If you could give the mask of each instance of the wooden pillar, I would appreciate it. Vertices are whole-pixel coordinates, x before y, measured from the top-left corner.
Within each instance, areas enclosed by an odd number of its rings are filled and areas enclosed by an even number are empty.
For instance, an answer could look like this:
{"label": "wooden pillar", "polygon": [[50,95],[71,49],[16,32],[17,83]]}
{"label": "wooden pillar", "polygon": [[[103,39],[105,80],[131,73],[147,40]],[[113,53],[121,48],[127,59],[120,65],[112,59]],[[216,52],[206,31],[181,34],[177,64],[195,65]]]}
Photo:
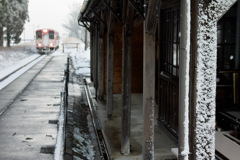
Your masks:
{"label": "wooden pillar", "polygon": [[193,33],[192,42],[192,49],[193,59],[191,59],[193,64],[191,68],[191,72],[194,72],[192,79],[194,80],[193,85],[191,97],[193,110],[192,111],[192,125],[194,128],[192,131],[192,137],[193,143],[191,147],[192,154],[192,158],[197,160],[202,159],[215,159],[215,111],[216,107],[215,102],[216,94],[216,90],[217,48],[217,22],[237,0],[220,0],[216,1],[209,1],[210,3],[206,1],[191,1],[193,9],[192,12],[197,14],[192,14],[193,25],[191,33]]}
{"label": "wooden pillar", "polygon": [[93,48],[94,44],[93,46],[94,40],[94,32],[92,28],[94,26],[91,25],[90,40],[90,77],[92,82],[93,80],[93,62],[94,60],[93,59],[94,47]]}
{"label": "wooden pillar", "polygon": [[143,113],[144,119],[143,140],[143,160],[153,160],[154,158],[154,117],[155,97],[155,35],[150,34],[146,33],[146,27],[144,24],[144,45],[143,66],[144,64],[143,71]]}
{"label": "wooden pillar", "polygon": [[161,1],[157,0],[149,0],[148,2],[145,0],[145,4],[148,4],[147,12],[145,11],[147,13],[146,16],[145,20],[143,24],[144,30],[144,39],[143,66],[143,114],[144,118],[143,133],[143,151],[142,149],[143,155],[143,160],[153,160],[154,158],[154,129],[155,95],[155,67],[156,41],[155,37],[158,20],[160,4]]}
{"label": "wooden pillar", "polygon": [[92,77],[93,79],[92,80],[95,88],[96,78],[96,76],[95,71],[96,73],[95,67],[96,69],[95,65],[96,67],[96,31],[95,27],[96,29],[96,24],[92,23],[92,34],[93,32],[92,41]]}
{"label": "wooden pillar", "polygon": [[131,85],[132,55],[132,40],[133,24],[133,20],[134,12],[133,8],[127,5],[126,4],[127,10],[126,23],[124,27],[123,25],[123,30],[122,34],[123,38],[123,46],[122,67],[122,116],[122,125],[121,130],[122,128],[121,137],[121,153],[126,155],[131,153],[130,152],[130,139],[131,119]]}
{"label": "wooden pillar", "polygon": [[[105,27],[103,23],[100,23],[99,26],[99,37],[98,48],[99,52],[98,53],[98,99],[101,100],[103,99],[104,93],[104,83],[105,85],[104,78],[104,68],[105,70],[104,63],[105,65],[104,61],[105,51],[104,45],[105,47],[104,42],[104,27]],[[102,10],[101,14],[101,18],[104,19],[104,15]]]}
{"label": "wooden pillar", "polygon": [[96,99],[98,96],[98,84],[99,86],[98,81],[98,64],[99,62],[98,57],[99,49],[98,51],[99,36],[99,26],[98,22],[95,26],[95,38],[94,42],[95,41],[94,49],[95,53],[94,51],[94,58],[95,56],[94,61],[95,59],[94,66],[94,75],[95,79],[94,82],[95,92],[96,90],[95,95]]}
{"label": "wooden pillar", "polygon": [[188,160],[189,158],[189,105],[189,76],[190,54],[190,10],[191,4],[190,6],[190,1],[186,0],[182,0],[181,2],[180,13],[180,30],[181,34],[180,49],[180,59],[179,80],[179,140],[178,138],[179,146],[179,155],[178,159],[181,160]]}
{"label": "wooden pillar", "polygon": [[[114,15],[110,14],[108,26],[108,34],[107,51],[107,114],[108,118],[112,118],[113,110],[113,81],[114,57],[114,32],[115,20]],[[115,10],[116,5],[116,1],[112,1],[112,6]]]}

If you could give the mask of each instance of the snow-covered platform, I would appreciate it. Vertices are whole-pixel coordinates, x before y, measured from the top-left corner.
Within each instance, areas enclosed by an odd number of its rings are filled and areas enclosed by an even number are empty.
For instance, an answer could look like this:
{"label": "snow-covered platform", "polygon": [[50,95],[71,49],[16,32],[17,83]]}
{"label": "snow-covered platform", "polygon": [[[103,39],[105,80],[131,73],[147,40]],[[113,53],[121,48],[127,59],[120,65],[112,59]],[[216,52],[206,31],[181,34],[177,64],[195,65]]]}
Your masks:
{"label": "snow-covered platform", "polygon": [[57,123],[60,107],[60,95],[63,85],[62,80],[63,80],[65,64],[68,56],[62,55],[60,56],[46,56],[43,60],[33,67],[12,83],[0,91],[0,110],[2,111],[9,105],[8,109],[0,116],[0,159],[9,160],[17,159],[20,160],[53,160],[53,154],[51,154],[54,150],[57,132]]}
{"label": "snow-covered platform", "polygon": [[[103,102],[97,101],[93,99],[95,103],[97,111],[97,117],[99,118],[101,125],[105,138],[110,155],[114,160],[137,160],[142,159],[142,155],[143,123],[143,117],[142,98],[142,94],[132,94],[131,118],[131,155],[123,155],[120,153],[121,137],[121,120],[122,110],[121,106],[122,102],[122,96],[118,94],[113,96],[113,117],[110,119],[107,118],[106,104]],[[167,160],[165,159],[171,160],[176,159],[176,156],[171,152],[171,148],[177,148],[177,144],[170,138],[164,132],[158,125],[155,117],[155,147],[154,151],[155,151],[154,159],[163,160]],[[87,82],[90,88],[93,96],[95,95],[93,85],[88,78]],[[157,114],[157,109],[155,113]]]}

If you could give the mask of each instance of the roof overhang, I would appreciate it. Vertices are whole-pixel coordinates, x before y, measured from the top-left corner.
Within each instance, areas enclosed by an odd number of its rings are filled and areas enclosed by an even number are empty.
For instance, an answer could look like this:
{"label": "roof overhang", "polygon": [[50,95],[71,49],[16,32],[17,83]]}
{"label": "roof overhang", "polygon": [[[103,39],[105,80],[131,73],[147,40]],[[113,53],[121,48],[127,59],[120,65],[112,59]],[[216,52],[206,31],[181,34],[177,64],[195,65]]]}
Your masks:
{"label": "roof overhang", "polygon": [[90,20],[94,17],[94,13],[92,11],[93,9],[96,13],[97,12],[105,8],[105,6],[102,1],[103,0],[84,0],[82,7],[78,16],[78,22],[90,22]]}

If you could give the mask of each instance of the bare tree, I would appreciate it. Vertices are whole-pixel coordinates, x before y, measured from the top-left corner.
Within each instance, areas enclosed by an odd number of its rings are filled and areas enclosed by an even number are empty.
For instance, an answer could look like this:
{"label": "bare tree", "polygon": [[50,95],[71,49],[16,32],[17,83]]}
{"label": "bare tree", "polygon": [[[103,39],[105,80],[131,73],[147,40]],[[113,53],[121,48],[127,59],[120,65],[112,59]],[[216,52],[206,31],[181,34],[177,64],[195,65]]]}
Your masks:
{"label": "bare tree", "polygon": [[[72,7],[71,7],[72,9],[68,16],[68,18],[64,25],[62,26],[69,31],[69,35],[76,38],[80,39],[84,44],[85,42],[85,51],[88,47],[88,35],[89,35],[87,30],[85,28],[78,25],[78,20],[77,22],[79,11],[80,13],[81,6],[78,4],[74,3]],[[80,6],[78,7],[75,6]]]}

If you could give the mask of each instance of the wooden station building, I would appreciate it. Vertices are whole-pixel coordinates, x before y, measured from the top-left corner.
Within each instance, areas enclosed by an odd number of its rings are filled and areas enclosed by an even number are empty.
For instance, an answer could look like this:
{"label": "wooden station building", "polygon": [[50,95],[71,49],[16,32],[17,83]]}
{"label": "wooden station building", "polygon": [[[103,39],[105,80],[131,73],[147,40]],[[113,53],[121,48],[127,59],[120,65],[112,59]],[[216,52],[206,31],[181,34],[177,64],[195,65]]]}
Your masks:
{"label": "wooden station building", "polygon": [[[238,121],[240,108],[239,103],[239,88],[240,56],[239,52],[240,34],[240,4],[235,0],[134,0],[85,0],[79,15],[79,23],[87,28],[91,34],[91,79],[96,90],[96,96],[100,101],[106,97],[107,115],[110,119],[114,111],[113,100],[113,94],[122,94],[122,111],[121,154],[130,154],[131,93],[143,93],[143,116],[144,122],[143,126],[142,155],[143,159],[154,159],[154,112],[158,113],[157,121],[161,126],[165,127],[168,132],[178,143],[178,159],[214,159],[222,154],[227,157],[229,153],[216,152],[218,132],[215,130],[233,130],[235,139],[239,139]],[[154,109],[157,104],[158,110]]]}

